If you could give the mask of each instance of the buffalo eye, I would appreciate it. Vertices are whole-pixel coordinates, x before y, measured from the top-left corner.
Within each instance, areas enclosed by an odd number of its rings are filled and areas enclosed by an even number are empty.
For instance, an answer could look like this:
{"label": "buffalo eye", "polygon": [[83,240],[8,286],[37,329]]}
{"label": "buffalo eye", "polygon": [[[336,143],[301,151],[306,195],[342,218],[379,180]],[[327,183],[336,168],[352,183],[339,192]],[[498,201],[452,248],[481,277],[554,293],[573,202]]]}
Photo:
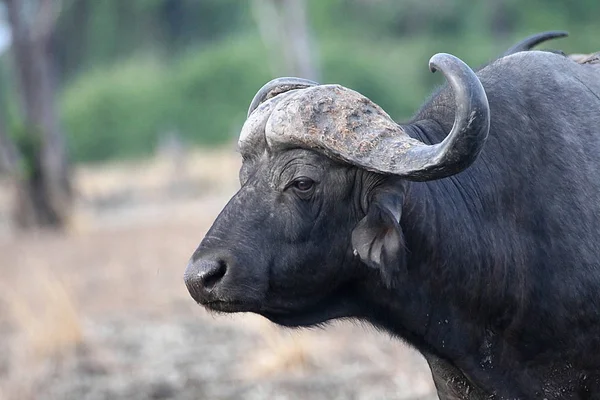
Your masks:
{"label": "buffalo eye", "polygon": [[314,187],[315,183],[312,179],[305,177],[301,177],[296,179],[288,186],[293,188],[297,193],[302,194],[307,194],[311,192]]}
{"label": "buffalo eye", "polygon": [[299,190],[302,191],[306,191],[310,190],[313,186],[314,182],[311,180],[307,178],[301,178],[303,179],[296,180],[294,183],[294,187]]}

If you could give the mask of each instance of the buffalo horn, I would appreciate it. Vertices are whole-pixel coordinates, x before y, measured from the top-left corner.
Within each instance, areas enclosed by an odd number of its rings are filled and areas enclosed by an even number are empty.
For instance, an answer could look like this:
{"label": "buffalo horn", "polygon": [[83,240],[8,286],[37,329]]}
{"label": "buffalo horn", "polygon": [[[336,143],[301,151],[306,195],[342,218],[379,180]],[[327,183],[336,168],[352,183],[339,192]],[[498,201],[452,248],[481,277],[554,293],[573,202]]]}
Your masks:
{"label": "buffalo horn", "polygon": [[248,112],[248,116],[262,103],[280,94],[291,90],[302,89],[309,87],[318,85],[318,83],[305,79],[293,77],[280,77],[272,80],[265,84],[255,95],[251,102]]}
{"label": "buffalo horn", "polygon": [[376,172],[397,175],[416,181],[434,180],[455,174],[463,170],[473,162],[481,150],[489,132],[490,114],[486,94],[477,76],[464,62],[452,55],[440,53],[433,56],[429,63],[431,71],[441,70],[454,92],[456,107],[454,124],[450,132],[442,142],[429,146],[409,136],[401,126],[397,124],[376,104],[359,93],[338,85],[323,85],[311,87],[291,93],[273,106],[265,125],[265,137],[269,148],[276,151],[296,147],[311,149],[322,153],[332,158]]}
{"label": "buffalo horn", "polygon": [[528,37],[517,43],[506,51],[503,55],[503,57],[523,51],[529,51],[534,47],[541,43],[552,39],[566,37],[568,36],[568,32],[564,31],[548,31],[535,34]]}

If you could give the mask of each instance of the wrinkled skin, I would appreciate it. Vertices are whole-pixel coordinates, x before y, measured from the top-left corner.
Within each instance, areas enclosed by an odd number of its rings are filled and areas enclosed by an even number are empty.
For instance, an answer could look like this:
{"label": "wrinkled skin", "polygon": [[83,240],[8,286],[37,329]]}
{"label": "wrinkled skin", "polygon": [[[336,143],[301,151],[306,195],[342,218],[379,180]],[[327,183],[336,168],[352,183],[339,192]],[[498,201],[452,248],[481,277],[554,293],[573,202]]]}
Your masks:
{"label": "wrinkled skin", "polygon": [[[492,118],[489,138],[479,159],[463,173],[431,182],[411,182],[335,162],[315,151],[299,149],[244,155],[240,189],[223,210],[193,256],[186,271],[186,284],[195,300],[211,310],[229,312],[254,312],[284,326],[309,326],[340,318],[365,320],[402,338],[426,355],[441,399],[600,399],[600,205],[600,70],[597,65],[582,66],[553,53],[529,52],[502,58],[477,73],[488,95]],[[408,134],[426,143],[438,143],[452,127],[454,108],[449,88],[442,88],[404,128]]]}

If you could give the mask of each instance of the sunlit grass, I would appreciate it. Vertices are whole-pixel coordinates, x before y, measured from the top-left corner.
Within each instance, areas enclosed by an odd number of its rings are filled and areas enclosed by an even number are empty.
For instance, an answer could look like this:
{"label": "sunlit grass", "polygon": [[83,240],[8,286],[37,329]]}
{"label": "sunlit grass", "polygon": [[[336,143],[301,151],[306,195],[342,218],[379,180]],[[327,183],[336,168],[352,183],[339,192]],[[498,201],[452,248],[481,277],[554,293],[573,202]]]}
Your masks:
{"label": "sunlit grass", "polygon": [[72,350],[83,342],[83,334],[81,317],[74,299],[65,283],[48,272],[38,270],[27,283],[27,287],[19,287],[20,291],[6,285],[2,285],[2,293],[9,312],[10,318],[20,336],[21,349],[29,361],[35,362],[58,356]]}
{"label": "sunlit grass", "polygon": [[255,351],[247,355],[240,369],[240,376],[244,379],[253,380],[267,378],[277,374],[284,374],[290,372],[301,372],[315,365],[316,351],[315,344],[309,332],[305,331],[293,332],[295,331],[284,330],[265,320],[260,320],[258,327],[258,331],[260,335],[262,343],[257,347]]}

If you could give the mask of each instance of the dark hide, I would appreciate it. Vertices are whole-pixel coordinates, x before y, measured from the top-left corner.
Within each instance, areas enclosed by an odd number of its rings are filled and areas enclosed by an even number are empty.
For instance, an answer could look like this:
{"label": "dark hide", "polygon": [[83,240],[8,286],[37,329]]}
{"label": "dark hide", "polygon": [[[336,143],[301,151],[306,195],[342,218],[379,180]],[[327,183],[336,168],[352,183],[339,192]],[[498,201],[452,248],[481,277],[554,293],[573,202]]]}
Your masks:
{"label": "dark hide", "polygon": [[[461,174],[430,182],[411,182],[337,163],[314,151],[295,149],[272,153],[246,154],[241,174],[242,188],[226,206],[195,253],[186,272],[186,283],[195,300],[212,310],[232,312],[251,310],[285,326],[317,325],[334,318],[352,318],[367,321],[402,338],[427,356],[441,399],[600,399],[600,140],[600,65],[580,64],[552,52],[522,52],[499,59],[477,73],[487,94],[491,112],[490,136],[477,160]],[[402,125],[408,134],[428,144],[439,143],[451,129],[456,109],[451,90],[444,88],[428,101],[410,124]]]}

